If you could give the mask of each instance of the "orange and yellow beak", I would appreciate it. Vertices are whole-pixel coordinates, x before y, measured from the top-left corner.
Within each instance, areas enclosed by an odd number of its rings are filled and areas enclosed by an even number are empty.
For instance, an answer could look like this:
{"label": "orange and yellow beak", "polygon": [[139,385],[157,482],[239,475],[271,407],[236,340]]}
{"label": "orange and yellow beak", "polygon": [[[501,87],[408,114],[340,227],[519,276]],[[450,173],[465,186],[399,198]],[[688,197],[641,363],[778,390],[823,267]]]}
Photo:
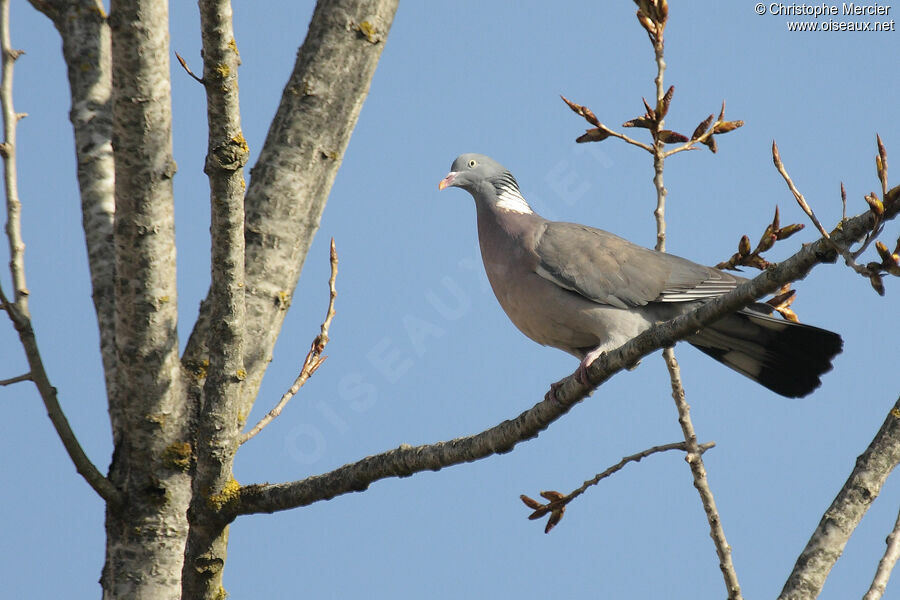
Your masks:
{"label": "orange and yellow beak", "polygon": [[439,182],[439,192],[446,188],[452,186],[454,180],[457,175],[457,172],[450,172],[446,177]]}

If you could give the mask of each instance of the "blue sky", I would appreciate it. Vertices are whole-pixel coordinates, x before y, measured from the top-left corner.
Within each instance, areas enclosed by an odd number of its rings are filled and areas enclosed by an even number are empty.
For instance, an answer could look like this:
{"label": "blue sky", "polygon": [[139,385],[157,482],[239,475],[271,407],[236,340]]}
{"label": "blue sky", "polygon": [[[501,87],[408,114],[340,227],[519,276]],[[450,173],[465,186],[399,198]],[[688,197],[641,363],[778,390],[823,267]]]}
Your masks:
{"label": "blue sky", "polygon": [[[652,167],[648,154],[622,143],[574,144],[586,124],[560,102],[559,93],[589,107],[613,128],[642,112],[640,98],[654,95],[652,52],[630,1],[405,3],[401,6],[306,264],[253,417],[262,416],[290,385],[326,310],[329,238],[334,235],[341,262],[329,359],[275,423],[239,451],[235,475],[241,483],[300,479],[402,444],[426,443],[478,432],[531,406],[577,363],[569,355],[533,344],[510,324],[488,289],[478,255],[472,199],[460,190],[436,191],[453,158],[464,151],[489,154],[512,170],[533,206],[547,217],[591,224],[650,247],[654,241]],[[504,456],[373,485],[368,490],[279,515],[242,518],[232,526],[225,584],[232,598],[427,597],[724,597],[722,583],[703,512],[681,454],[656,455],[629,467],[578,499],[549,536],[517,498],[544,489],[570,490],[627,454],[681,438],[662,360],[653,354],[634,372],[619,374],[547,431]],[[686,134],[727,99],[726,117],[747,122],[741,130],[719,138],[719,153],[683,153],[667,162],[669,251],[711,265],[731,255],[742,233],[757,240],[777,203],[784,222],[806,222],[771,163],[770,142],[776,138],[788,170],[823,222],[832,226],[840,216],[839,183],[845,182],[852,215],[864,210],[863,194],[878,189],[874,163],[876,131],[884,138],[891,164],[900,165],[898,32],[788,32],[788,17],[756,14],[751,2],[671,2],[665,82],[677,86],[667,125]],[[683,345],[678,352],[699,438],[719,444],[705,459],[745,596],[774,598],[823,512],[897,398],[898,280],[888,280],[885,299],[842,265],[826,265],[798,284],[800,319],[842,333],[846,346],[818,393],[798,401],[780,398]],[[24,1],[13,3],[12,44],[28,52],[16,65],[15,109],[30,114],[19,126],[20,190],[33,321],[51,379],[86,452],[105,471],[111,447],[75,177],[67,84],[56,30]],[[0,502],[0,580],[8,597],[97,598],[104,549],[103,506],[70,464],[31,385],[0,388],[6,423],[0,438],[6,492]],[[208,193],[202,169],[206,140],[201,86],[173,67],[180,328],[183,345],[208,285]],[[255,160],[312,12],[312,2],[235,4],[244,132]],[[900,483],[890,479],[837,564],[821,598],[861,597],[869,583],[900,504]],[[198,17],[194,2],[172,3],[172,46],[200,71]],[[0,379],[25,371],[13,328],[0,320]],[[775,261],[817,237],[809,227],[770,252]],[[884,239],[891,247],[899,229],[892,223]]]}

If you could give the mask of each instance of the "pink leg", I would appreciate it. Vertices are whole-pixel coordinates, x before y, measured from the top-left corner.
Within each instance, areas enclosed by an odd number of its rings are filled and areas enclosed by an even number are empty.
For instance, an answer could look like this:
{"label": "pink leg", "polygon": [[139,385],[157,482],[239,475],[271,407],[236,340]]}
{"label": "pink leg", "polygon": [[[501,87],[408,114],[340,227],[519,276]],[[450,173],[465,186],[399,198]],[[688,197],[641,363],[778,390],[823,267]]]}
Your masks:
{"label": "pink leg", "polygon": [[585,385],[589,384],[587,373],[587,368],[604,352],[600,346],[585,355],[578,367],[576,374],[576,380]]}

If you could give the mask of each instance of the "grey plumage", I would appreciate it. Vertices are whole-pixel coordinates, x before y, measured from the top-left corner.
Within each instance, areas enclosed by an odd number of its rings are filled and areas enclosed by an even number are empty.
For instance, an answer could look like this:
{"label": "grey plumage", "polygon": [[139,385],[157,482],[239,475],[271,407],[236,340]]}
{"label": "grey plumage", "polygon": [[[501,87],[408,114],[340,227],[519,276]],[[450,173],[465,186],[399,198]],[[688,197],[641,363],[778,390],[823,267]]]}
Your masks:
{"label": "grey plumage", "polygon": [[[487,275],[497,299],[513,323],[533,341],[564,350],[582,360],[582,370],[602,352],[616,348],[654,324],[693,310],[705,301],[730,291],[745,279],[672,255],[643,248],[605,231],[578,224],[548,221],[531,211],[511,173],[491,158],[477,154],[463,154],[453,162],[450,173],[440,182],[439,189],[461,187],[475,198],[480,246]],[[792,398],[807,395],[820,385],[820,376],[831,369],[831,359],[842,350],[841,336],[827,330],[773,318],[767,305],[755,304],[709,325],[686,340],[708,355],[775,392]]]}

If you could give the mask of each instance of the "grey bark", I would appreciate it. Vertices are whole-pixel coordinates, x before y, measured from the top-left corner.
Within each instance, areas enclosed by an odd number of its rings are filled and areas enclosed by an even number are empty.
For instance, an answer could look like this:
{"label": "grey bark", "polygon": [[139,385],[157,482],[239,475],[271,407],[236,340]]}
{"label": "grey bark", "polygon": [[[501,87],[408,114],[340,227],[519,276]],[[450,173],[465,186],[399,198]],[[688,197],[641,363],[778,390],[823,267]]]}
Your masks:
{"label": "grey bark", "polygon": [[118,363],[116,393],[109,401],[121,411],[122,428],[113,434],[117,441],[109,478],[126,498],[121,505],[108,505],[106,514],[107,552],[101,582],[105,598],[179,598],[184,546],[188,528],[186,515],[191,492],[189,475],[173,457],[186,441],[187,404],[178,351],[174,221],[172,178],[176,169],[172,154],[167,3],[156,0],[112,0],[110,16],[112,58],[113,146],[115,165],[115,326]]}
{"label": "grey bark", "polygon": [[888,476],[900,461],[900,398],[898,398],[875,437],[863,454],[858,457],[854,468],[841,490],[825,513],[807,545],[801,553],[780,595],[778,600],[800,600],[817,598],[832,567],[841,555],[849,538],[880,491]]}
{"label": "grey bark", "polygon": [[[108,398],[115,398],[116,372],[114,292],[115,262],[113,235],[114,210],[114,170],[111,140],[112,134],[110,31],[102,4],[97,0],[79,0],[75,2],[30,0],[31,4],[50,18],[61,36],[63,56],[66,63],[72,101],[70,117],[74,133],[78,181],[81,199],[83,225],[92,285],[92,295],[99,327],[101,353]],[[121,430],[119,406],[109,404],[113,432]]]}
{"label": "grey bark", "polygon": [[211,226],[211,278],[210,301],[211,326],[208,331],[209,365],[199,404],[199,413],[195,419],[193,495],[188,516],[190,524],[182,578],[182,598],[217,598],[221,589],[227,547],[227,526],[214,511],[216,501],[234,486],[232,468],[243,422],[240,411],[242,385],[246,375],[244,368],[244,190],[243,168],[250,152],[241,130],[238,91],[238,68],[240,60],[233,30],[230,0],[199,0],[204,64],[203,79],[207,97],[208,151],[205,168],[210,184]]}
{"label": "grey bark", "polygon": [[[246,415],[256,395],[295,289],[308,249],[317,230],[325,203],[365,98],[398,4],[398,0],[331,0],[318,3],[278,109],[252,174],[245,202],[246,220],[246,324],[244,410]],[[211,309],[208,298],[201,306],[200,313],[184,354],[185,365],[192,370],[201,369],[208,356],[206,341],[211,320]]]}
{"label": "grey bark", "polygon": [[[232,490],[231,463],[242,423],[256,393],[331,186],[370,83],[397,5],[397,0],[321,0],[260,157],[257,173],[245,200],[249,215],[245,223],[240,211],[241,172],[247,152],[237,117],[236,93],[210,94],[210,151],[207,164],[211,177],[213,205],[213,284],[184,357],[192,372],[186,377],[177,358],[177,308],[171,178],[176,168],[172,159],[167,8],[165,2],[113,2],[109,19],[98,1],[29,0],[53,21],[60,33],[69,74],[83,216],[103,356],[115,450],[108,481],[97,473],[88,479],[107,501],[107,558],[101,581],[105,597],[179,597],[188,531],[187,510],[192,495],[197,507],[214,506]],[[228,528],[217,511],[205,511],[195,545],[186,551],[194,566],[223,562]],[[250,367],[243,369],[241,303],[246,289],[252,308],[246,331],[254,342],[248,352]],[[234,52],[231,74],[236,73],[237,55],[230,29],[216,31],[220,50]],[[205,3],[221,23],[231,20],[228,2]],[[207,80],[236,88],[236,79],[207,69]],[[220,595],[220,575],[204,582],[203,596]],[[243,286],[241,241],[250,246],[245,259],[253,276]],[[198,549],[211,540],[215,546],[210,553]]]}

